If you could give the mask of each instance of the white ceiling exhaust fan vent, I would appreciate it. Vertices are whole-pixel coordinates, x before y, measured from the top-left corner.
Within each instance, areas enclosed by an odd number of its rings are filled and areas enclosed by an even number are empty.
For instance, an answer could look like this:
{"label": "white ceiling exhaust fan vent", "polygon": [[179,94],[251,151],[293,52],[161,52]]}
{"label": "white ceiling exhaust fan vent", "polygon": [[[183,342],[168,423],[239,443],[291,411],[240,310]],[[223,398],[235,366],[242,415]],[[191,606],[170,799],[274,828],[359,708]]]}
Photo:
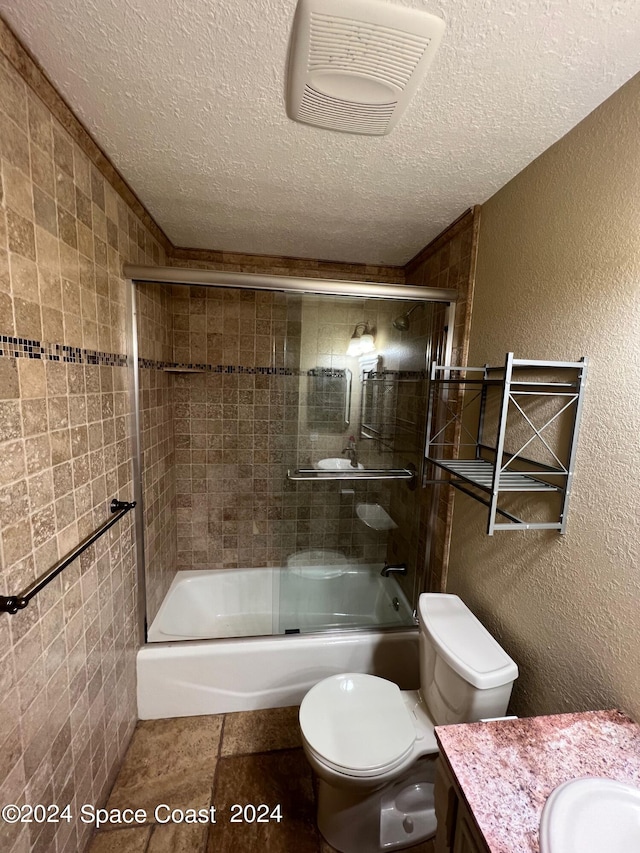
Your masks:
{"label": "white ceiling exhaust fan vent", "polygon": [[289,69],[287,108],[291,119],[318,126],[346,132],[373,135],[386,135],[393,129],[428,69],[438,48],[445,27],[444,20],[426,12],[377,0],[299,0],[293,30]]}

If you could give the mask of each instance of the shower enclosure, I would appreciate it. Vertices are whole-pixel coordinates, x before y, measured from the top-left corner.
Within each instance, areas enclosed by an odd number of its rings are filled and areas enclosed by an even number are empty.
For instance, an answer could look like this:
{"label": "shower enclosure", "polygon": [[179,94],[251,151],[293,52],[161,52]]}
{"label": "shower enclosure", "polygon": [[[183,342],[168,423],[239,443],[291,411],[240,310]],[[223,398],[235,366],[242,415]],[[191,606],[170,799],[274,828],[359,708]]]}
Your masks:
{"label": "shower enclosure", "polygon": [[424,288],[387,287],[382,297],[373,285],[349,286],[362,294],[287,292],[288,279],[279,280],[283,290],[135,281],[136,385],[139,427],[139,495],[142,507],[147,642],[165,642],[413,627],[417,595],[423,590],[429,513],[422,481],[429,362],[446,358],[450,303]]}

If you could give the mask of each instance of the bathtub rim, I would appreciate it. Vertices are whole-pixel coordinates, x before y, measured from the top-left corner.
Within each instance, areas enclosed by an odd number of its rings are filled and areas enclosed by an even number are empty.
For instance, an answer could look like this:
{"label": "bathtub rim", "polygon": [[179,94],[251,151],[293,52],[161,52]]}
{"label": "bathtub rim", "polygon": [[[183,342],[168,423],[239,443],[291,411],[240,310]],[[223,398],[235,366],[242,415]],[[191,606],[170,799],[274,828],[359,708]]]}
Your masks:
{"label": "bathtub rim", "polygon": [[371,626],[336,628],[331,628],[321,631],[305,632],[290,634],[268,634],[233,637],[209,638],[196,638],[181,640],[157,641],[146,641],[139,646],[138,651],[148,647],[154,648],[184,646],[199,643],[207,645],[213,643],[218,644],[244,642],[258,642],[266,640],[274,640],[289,641],[293,638],[312,638],[316,639],[329,638],[335,635],[341,636],[350,634],[354,635],[388,633],[403,633],[417,631],[419,624],[415,610],[412,617],[415,624],[400,626]]}

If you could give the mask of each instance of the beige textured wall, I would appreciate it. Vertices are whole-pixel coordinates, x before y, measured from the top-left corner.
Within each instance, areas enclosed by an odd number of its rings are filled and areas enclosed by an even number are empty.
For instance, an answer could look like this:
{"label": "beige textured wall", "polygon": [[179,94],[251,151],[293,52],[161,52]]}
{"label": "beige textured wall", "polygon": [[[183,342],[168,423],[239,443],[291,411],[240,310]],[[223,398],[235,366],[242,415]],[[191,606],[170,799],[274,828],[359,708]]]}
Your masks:
{"label": "beige textured wall", "polygon": [[483,205],[469,363],[502,362],[507,350],[529,358],[591,358],[567,536],[534,531],[484,535],[486,510],[463,495],[456,495],[448,591],[460,594],[496,634],[520,665],[521,674],[514,693],[513,710],[521,715],[618,706],[640,720],[640,570],[638,563],[640,500],[640,382],[640,79],[638,75]]}

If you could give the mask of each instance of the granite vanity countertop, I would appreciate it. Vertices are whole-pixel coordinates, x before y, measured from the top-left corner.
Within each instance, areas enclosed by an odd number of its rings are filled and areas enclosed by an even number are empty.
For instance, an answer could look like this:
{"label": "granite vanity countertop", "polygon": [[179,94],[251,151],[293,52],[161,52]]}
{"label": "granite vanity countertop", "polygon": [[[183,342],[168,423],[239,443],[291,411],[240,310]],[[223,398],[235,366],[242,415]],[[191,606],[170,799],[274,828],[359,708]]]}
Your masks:
{"label": "granite vanity countertop", "polygon": [[606,777],[640,787],[640,727],[620,711],[608,710],[436,727],[435,732],[442,754],[452,771],[491,853],[539,853],[539,826],[542,809],[552,790],[560,784],[575,778],[594,776]]}

